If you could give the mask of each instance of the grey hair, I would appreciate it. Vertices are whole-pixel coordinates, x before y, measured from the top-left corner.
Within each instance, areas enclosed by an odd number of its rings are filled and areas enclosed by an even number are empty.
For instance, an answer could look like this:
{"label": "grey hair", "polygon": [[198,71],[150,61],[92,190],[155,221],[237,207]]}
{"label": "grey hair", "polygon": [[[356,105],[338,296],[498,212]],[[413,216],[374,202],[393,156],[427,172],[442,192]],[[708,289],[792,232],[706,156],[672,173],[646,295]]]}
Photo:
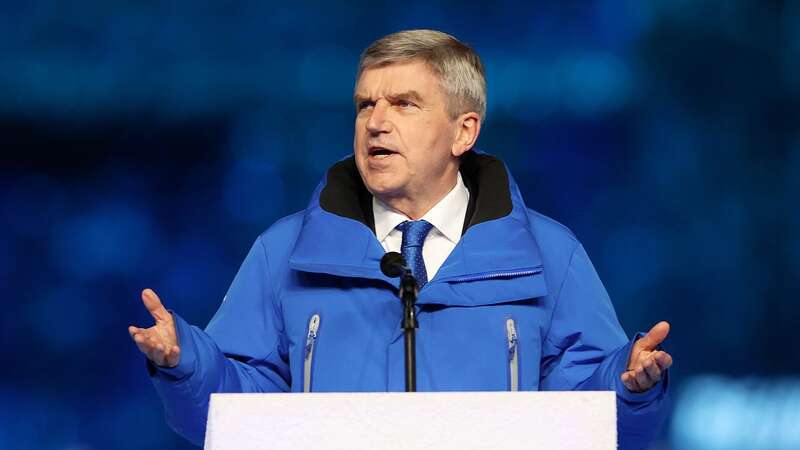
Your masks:
{"label": "grey hair", "polygon": [[466,112],[476,112],[483,122],[486,114],[486,100],[487,92],[484,68],[478,55],[472,48],[449,34],[434,30],[420,29],[402,31],[387,35],[372,43],[361,55],[356,79],[356,83],[365,69],[416,59],[422,60],[438,77],[447,99],[447,109],[453,119]]}

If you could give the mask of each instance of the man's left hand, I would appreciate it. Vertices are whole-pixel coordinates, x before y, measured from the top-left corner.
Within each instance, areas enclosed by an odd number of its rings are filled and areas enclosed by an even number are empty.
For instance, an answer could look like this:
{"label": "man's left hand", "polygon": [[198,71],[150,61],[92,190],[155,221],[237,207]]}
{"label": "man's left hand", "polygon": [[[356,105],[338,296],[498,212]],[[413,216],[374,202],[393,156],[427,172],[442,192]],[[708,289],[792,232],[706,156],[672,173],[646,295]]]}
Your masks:
{"label": "man's left hand", "polygon": [[658,345],[665,340],[669,332],[670,326],[668,322],[662,321],[657,324],[644,336],[636,341],[631,352],[626,371],[621,376],[621,380],[629,391],[637,393],[643,392],[651,388],[660,381],[664,373],[672,364],[672,357],[666,352],[657,349]]}

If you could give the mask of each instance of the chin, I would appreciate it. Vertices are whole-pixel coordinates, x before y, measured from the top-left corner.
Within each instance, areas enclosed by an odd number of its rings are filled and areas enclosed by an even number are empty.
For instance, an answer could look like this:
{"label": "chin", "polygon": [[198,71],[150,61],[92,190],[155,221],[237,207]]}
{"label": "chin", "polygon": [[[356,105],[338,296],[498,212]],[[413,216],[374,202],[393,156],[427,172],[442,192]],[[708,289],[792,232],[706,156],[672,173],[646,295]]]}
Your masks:
{"label": "chin", "polygon": [[367,189],[374,195],[382,197],[393,196],[391,195],[399,190],[397,188],[392,186],[388,186],[384,184],[366,183]]}
{"label": "chin", "polygon": [[390,197],[398,194],[402,189],[402,184],[397,182],[397,180],[375,179],[379,177],[372,177],[365,180],[365,185],[367,188],[373,195],[383,197]]}
{"label": "chin", "polygon": [[393,168],[386,170],[376,170],[369,167],[367,161],[362,161],[361,164],[357,164],[362,180],[367,189],[374,195],[382,197],[391,197],[402,193],[407,181],[403,175],[397,168]]}

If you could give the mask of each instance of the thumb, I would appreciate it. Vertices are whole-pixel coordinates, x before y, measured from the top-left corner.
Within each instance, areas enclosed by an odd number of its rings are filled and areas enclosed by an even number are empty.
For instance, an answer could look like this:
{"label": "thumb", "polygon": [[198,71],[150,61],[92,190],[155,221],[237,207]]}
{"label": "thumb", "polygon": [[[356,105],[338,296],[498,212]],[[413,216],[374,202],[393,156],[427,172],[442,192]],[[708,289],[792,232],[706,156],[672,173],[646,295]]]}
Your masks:
{"label": "thumb", "polygon": [[143,302],[148,311],[157,322],[165,321],[169,319],[169,312],[164,307],[156,293],[152,290],[148,288],[143,290],[141,296]]}
{"label": "thumb", "polygon": [[665,321],[661,321],[652,327],[650,331],[636,342],[636,344],[640,349],[647,350],[653,350],[662,342],[666,339],[670,329],[669,323]]}

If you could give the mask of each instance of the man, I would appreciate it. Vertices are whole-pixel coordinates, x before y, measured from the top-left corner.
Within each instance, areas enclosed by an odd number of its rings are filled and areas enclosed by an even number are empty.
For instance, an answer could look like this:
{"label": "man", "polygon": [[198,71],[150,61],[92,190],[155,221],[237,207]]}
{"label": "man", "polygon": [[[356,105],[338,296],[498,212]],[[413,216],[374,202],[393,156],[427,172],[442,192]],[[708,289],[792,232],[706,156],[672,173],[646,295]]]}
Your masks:
{"label": "man", "polygon": [[256,240],[213,319],[204,332],[166,310],[154,292],[146,288],[141,298],[157,323],[149,329],[129,327],[132,338],[147,357],[152,381],[164,401],[168,423],[195,444],[203,441],[209,396],[213,392],[404,391],[401,303],[396,296],[398,281],[382,274],[378,263],[386,251],[402,251],[418,280],[417,384],[419,390],[616,390],[621,448],[644,447],[662,417],[670,355],[656,348],[668,334],[668,323],[660,322],[645,335],[629,341],[620,327],[609,299],[582,246],[566,228],[526,207],[515,183],[500,160],[473,150],[487,106],[483,65],[472,49],[447,34],[426,29],[394,33],[373,43],[362,55],[355,90],[356,113],[353,155],[332,166],[306,210],[279,220]]}

